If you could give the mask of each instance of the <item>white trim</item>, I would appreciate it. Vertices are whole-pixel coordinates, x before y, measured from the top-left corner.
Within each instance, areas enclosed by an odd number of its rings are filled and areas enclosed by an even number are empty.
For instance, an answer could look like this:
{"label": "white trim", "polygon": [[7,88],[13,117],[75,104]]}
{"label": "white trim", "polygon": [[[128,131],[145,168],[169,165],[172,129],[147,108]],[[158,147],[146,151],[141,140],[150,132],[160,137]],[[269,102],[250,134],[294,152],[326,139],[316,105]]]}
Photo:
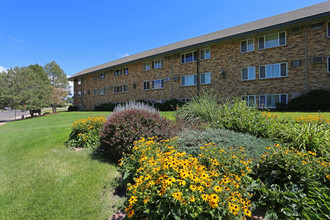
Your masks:
{"label": "white trim", "polygon": [[[250,39],[241,40],[240,43],[240,52],[242,53],[245,53],[255,51],[255,45],[254,38],[249,38]],[[251,40],[252,39],[253,43],[253,50],[248,50],[248,41]],[[246,41],[247,51],[245,51],[243,52],[242,49],[242,42],[245,41]]]}
{"label": "white trim", "polygon": [[330,37],[330,21],[328,21],[326,26],[327,36],[329,39]]}
{"label": "white trim", "polygon": [[[254,66],[249,66],[251,67],[247,67],[241,68],[241,80],[243,81],[247,81],[256,80],[256,67]],[[254,68],[254,78],[253,79],[249,79],[249,68],[253,68],[252,67]],[[248,77],[247,79],[243,79],[243,69],[247,69]]]}
{"label": "white trim", "polygon": [[[259,68],[259,79],[268,79],[279,78],[288,77],[288,63],[286,62],[281,62],[283,63],[276,63],[272,64],[260,65]],[[284,63],[286,64],[286,76],[281,76],[281,73],[280,71],[280,76],[272,77],[267,77],[266,68],[266,66],[279,64],[280,66],[280,68],[279,68],[281,72],[281,66],[281,64],[285,64]],[[261,72],[260,69],[262,66],[265,66],[265,77],[263,78],[260,77]]]}
{"label": "white trim", "polygon": [[[143,71],[149,71],[150,69],[150,61],[147,61],[143,63],[143,69],[142,67]],[[148,66],[148,69],[147,69],[144,67]]]}
{"label": "white trim", "polygon": [[330,73],[330,56],[328,56],[327,59],[327,72]]}
{"label": "white trim", "polygon": [[[200,52],[199,56],[200,60],[203,60],[211,59],[211,49],[209,48],[203,48],[205,49],[201,49]],[[204,57],[206,53],[206,52],[204,51],[209,50],[209,58],[206,58],[202,59],[202,58],[201,54],[203,50],[204,52]]]}
{"label": "white trim", "polygon": [[[279,32],[271,34],[260,36],[257,38],[258,48],[258,50],[260,50],[272,48],[276,47],[285,46],[287,45],[287,35],[286,31],[281,31],[283,32]],[[278,45],[276,46],[270,47],[266,47],[266,42],[265,38],[268,36],[274,35],[276,34],[278,35]],[[285,44],[281,45],[280,44],[280,36],[279,36],[281,33],[285,33]],[[264,41],[263,39],[264,43],[264,48],[260,48],[259,42],[259,38],[262,38],[263,36]]]}
{"label": "white trim", "polygon": [[[243,100],[243,98],[252,97],[254,97],[254,106],[256,106],[256,95],[242,95],[241,98]],[[251,101],[250,101],[250,98],[248,98],[249,100],[244,99],[246,100],[243,101],[246,101],[247,104],[250,104]]]}
{"label": "white trim", "polygon": [[[150,90],[150,81],[144,81],[143,86],[143,90]],[[149,88],[147,89],[145,89],[145,83],[149,83]]]}

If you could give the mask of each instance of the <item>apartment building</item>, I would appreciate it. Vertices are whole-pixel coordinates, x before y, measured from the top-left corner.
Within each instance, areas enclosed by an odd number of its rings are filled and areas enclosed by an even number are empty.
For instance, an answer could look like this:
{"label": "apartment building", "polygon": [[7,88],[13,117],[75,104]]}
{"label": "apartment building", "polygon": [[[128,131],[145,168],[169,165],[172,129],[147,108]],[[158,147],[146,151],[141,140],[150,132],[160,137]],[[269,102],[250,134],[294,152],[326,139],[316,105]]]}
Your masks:
{"label": "apartment building", "polygon": [[189,100],[198,92],[211,89],[215,92],[222,95],[239,97],[260,107],[275,108],[277,103],[287,103],[291,99],[316,89],[330,90],[330,0],[322,3],[286,13],[193,38],[143,52],[116,60],[84,70],[68,78],[74,82],[74,104],[79,106],[83,110],[93,110],[95,106],[105,103],[114,103],[132,100],[146,100],[156,102],[163,102],[170,99]]}

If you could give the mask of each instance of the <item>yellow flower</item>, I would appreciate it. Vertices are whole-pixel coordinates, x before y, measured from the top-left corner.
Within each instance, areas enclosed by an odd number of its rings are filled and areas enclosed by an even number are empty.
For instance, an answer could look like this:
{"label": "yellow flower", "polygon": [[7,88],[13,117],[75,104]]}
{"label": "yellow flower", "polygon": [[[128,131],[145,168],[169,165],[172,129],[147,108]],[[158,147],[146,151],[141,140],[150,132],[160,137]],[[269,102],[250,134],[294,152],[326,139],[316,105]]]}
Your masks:
{"label": "yellow flower", "polygon": [[195,197],[193,196],[189,199],[191,200],[189,201],[194,203],[195,201]]}
{"label": "yellow flower", "polygon": [[136,196],[132,196],[129,200],[130,205],[131,204],[133,204],[137,201],[137,197]]}
{"label": "yellow flower", "polygon": [[221,192],[223,190],[220,186],[216,186],[213,188],[215,192]]}
{"label": "yellow flower", "polygon": [[205,200],[205,203],[208,199],[208,195],[206,194],[202,194],[201,196],[204,202]]}
{"label": "yellow flower", "polygon": [[172,193],[172,197],[173,196],[175,200],[181,201],[181,194],[183,193],[179,192],[175,192],[177,193]]}
{"label": "yellow flower", "polygon": [[134,214],[134,210],[132,210],[127,213],[128,218],[132,218],[132,217]]}

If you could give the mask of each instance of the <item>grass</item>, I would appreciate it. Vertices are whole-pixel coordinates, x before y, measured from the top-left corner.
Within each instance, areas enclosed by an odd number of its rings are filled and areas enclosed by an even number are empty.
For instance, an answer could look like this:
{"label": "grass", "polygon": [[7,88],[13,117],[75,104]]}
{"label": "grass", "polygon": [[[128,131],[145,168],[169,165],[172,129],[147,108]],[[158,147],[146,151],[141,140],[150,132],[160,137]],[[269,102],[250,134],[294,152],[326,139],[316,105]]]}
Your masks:
{"label": "grass", "polygon": [[325,117],[330,120],[330,112],[299,112],[279,112],[273,111],[270,113],[277,115],[280,119],[291,118],[291,119],[294,118],[303,116],[318,115],[316,116],[321,115]]}
{"label": "grass", "polygon": [[79,152],[66,148],[64,144],[70,132],[71,124],[77,119],[90,116],[110,115],[109,113],[101,112],[65,112],[38,118],[8,123],[0,126],[0,165],[1,169],[0,176],[0,219],[109,219],[120,207],[124,199],[113,195],[113,190],[118,184],[120,174],[116,165],[93,156],[92,151],[85,149]]}

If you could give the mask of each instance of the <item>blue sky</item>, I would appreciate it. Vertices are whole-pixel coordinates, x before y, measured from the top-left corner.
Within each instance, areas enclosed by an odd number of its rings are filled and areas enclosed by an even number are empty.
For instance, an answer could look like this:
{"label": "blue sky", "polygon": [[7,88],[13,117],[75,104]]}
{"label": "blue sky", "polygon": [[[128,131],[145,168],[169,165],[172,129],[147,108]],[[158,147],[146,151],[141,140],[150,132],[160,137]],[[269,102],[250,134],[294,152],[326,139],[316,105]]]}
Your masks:
{"label": "blue sky", "polygon": [[323,2],[325,0],[279,0],[271,2],[259,0],[239,0],[233,1],[215,0],[205,1],[189,0],[141,1],[110,0],[106,1],[96,0],[85,1],[67,0],[0,0],[0,67],[8,68],[18,66],[25,66],[38,63],[42,66],[54,60],[59,64],[69,77],[84,69],[143,51],[238,25]]}

